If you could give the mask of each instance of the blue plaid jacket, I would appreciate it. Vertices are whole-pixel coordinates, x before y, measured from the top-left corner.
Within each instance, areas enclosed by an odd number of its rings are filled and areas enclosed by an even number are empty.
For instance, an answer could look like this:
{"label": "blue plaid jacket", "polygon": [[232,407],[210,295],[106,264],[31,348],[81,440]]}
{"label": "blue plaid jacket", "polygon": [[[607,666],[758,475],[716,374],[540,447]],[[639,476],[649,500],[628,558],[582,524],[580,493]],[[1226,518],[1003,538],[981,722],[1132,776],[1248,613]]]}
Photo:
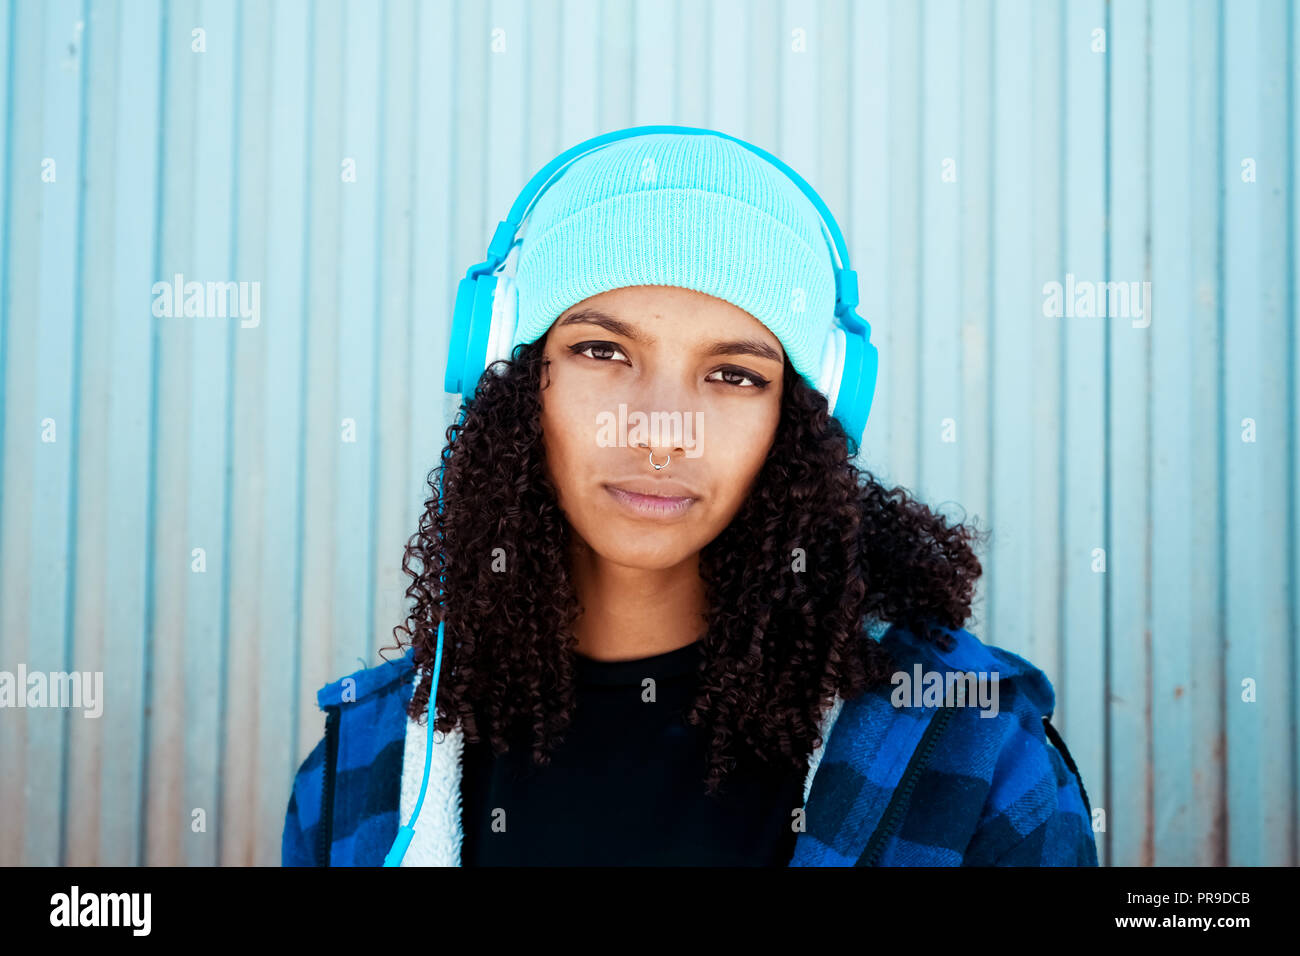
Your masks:
{"label": "blue plaid jacket", "polygon": [[[1050,723],[1055,694],[1045,675],[1021,656],[983,643],[965,629],[945,630],[957,643],[947,652],[895,625],[880,638],[907,676],[973,672],[997,683],[996,712],[971,697],[963,707],[950,700],[902,697],[903,687],[882,687],[841,703],[816,763],[805,803],[804,830],[798,834],[790,866],[1096,866],[1098,862],[1087,792],[1066,747]],[[423,754],[423,738],[408,752],[406,706],[413,690],[413,661],[410,650],[403,658],[358,671],[319,690],[317,701],[326,714],[326,733],[300,767],[293,782],[282,838],[283,866],[380,866],[398,831],[404,752]],[[457,782],[446,806],[460,806]],[[459,838],[450,858],[459,861]],[[427,802],[416,835],[430,811]],[[430,779],[431,795],[440,783]]]}

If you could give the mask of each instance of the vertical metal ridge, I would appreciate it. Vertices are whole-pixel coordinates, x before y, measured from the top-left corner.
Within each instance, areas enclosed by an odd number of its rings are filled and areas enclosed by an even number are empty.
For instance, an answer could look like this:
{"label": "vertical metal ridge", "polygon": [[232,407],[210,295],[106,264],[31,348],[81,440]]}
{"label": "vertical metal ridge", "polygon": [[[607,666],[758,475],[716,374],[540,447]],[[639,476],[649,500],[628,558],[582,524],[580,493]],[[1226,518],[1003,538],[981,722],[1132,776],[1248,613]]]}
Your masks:
{"label": "vertical metal ridge", "polygon": [[[15,12],[16,0],[9,0],[6,13],[7,29],[7,46],[5,50],[5,90],[4,117],[5,131],[3,164],[4,184],[3,215],[0,224],[0,405],[5,399],[7,383],[7,330],[10,314],[9,306],[10,290],[9,278],[11,237],[12,205],[9,200],[10,186],[14,179],[13,162],[13,100],[15,51],[14,46]],[[0,413],[0,544],[3,544],[5,485],[5,416]],[[5,555],[0,547],[0,569],[4,566]]]}
{"label": "vertical metal ridge", "polygon": [[[1297,429],[1296,394],[1297,383],[1296,346],[1297,295],[1295,269],[1298,257],[1297,242],[1297,178],[1296,133],[1297,117],[1295,41],[1296,20],[1294,3],[1286,3],[1286,12],[1287,133],[1286,142],[1287,167],[1290,173],[1286,194],[1289,201],[1286,222],[1287,273],[1286,310],[1291,319],[1288,323],[1286,396],[1288,412],[1289,480],[1287,484],[1287,550],[1291,572],[1286,579],[1287,603],[1290,610],[1290,633],[1300,636],[1300,611],[1297,607],[1297,567],[1300,557],[1297,551],[1297,486],[1300,482],[1297,466],[1296,449],[1300,439]],[[1290,761],[1291,834],[1289,865],[1300,865],[1300,729],[1300,700],[1297,696],[1296,683],[1300,676],[1300,654],[1296,640],[1291,640],[1288,665],[1291,700],[1291,730],[1292,750]]]}
{"label": "vertical metal ridge", "polygon": [[[155,540],[157,513],[158,430],[159,424],[159,366],[160,338],[157,320],[151,318],[150,394],[149,407],[149,451],[146,505],[147,513],[145,549],[144,641],[142,659],[144,712],[140,715],[142,743],[138,790],[142,809],[135,866],[146,866],[150,815],[147,811],[149,774],[151,767],[155,606],[157,575]],[[166,175],[165,152],[169,58],[167,54],[168,8],[164,2],[159,8],[159,87],[154,218],[152,260],[152,273],[155,277],[161,274],[162,240]]]}
{"label": "vertical metal ridge", "polygon": [[[306,509],[305,503],[306,481],[309,360],[308,337],[308,323],[304,320],[300,325],[299,360],[299,425],[297,439],[298,472],[297,477],[295,523],[298,531],[295,544],[294,597],[297,609],[296,632],[292,635],[293,649],[293,695],[290,699],[291,737],[295,755],[301,752],[301,730],[297,697],[301,685],[304,630],[302,611],[304,580],[303,568]],[[309,289],[311,280],[312,222],[312,183],[311,145],[314,139],[315,87],[315,34],[316,28],[315,5],[310,3],[306,5],[305,80],[305,115],[303,157],[303,246],[301,264],[299,306],[304,316],[310,313]]]}
{"label": "vertical metal ridge", "polygon": [[[1216,387],[1216,499],[1215,503],[1217,584],[1216,607],[1218,642],[1218,676],[1221,682],[1226,679],[1227,664],[1226,631],[1227,584],[1226,579],[1226,498],[1225,494],[1226,460],[1226,378],[1223,358],[1225,267],[1224,227],[1226,207],[1226,190],[1223,135],[1225,127],[1224,112],[1225,82],[1224,0],[1217,1],[1215,110],[1216,114],[1216,248],[1215,257]],[[1213,865],[1226,866],[1229,857],[1227,726],[1226,693],[1218,696],[1218,732],[1224,744],[1219,766],[1220,782],[1220,805],[1216,809],[1218,845]]]}
{"label": "vertical metal ridge", "polygon": [[378,517],[381,398],[381,362],[383,350],[385,316],[383,287],[386,275],[384,249],[385,241],[387,174],[387,124],[389,70],[387,53],[391,10],[389,0],[382,0],[380,7],[378,37],[378,84],[379,100],[376,121],[376,167],[378,175],[375,196],[375,243],[373,253],[375,260],[375,311],[372,331],[371,388],[372,421],[369,439],[369,472],[368,519],[369,539],[364,617],[367,640],[364,660],[372,661],[372,646],[377,636],[370,633],[375,621],[376,596],[379,585],[378,571],[380,532]]}
{"label": "vertical metal ridge", "polygon": [[[218,807],[224,802],[228,759],[228,687],[229,681],[232,526],[231,519],[234,477],[235,442],[234,425],[236,398],[237,332],[240,323],[229,322],[226,329],[227,343],[225,441],[226,473],[222,497],[222,579],[219,609],[218,697],[216,783]],[[232,275],[238,275],[240,175],[240,157],[242,121],[243,0],[236,0],[233,15],[233,88],[232,92],[229,249],[228,260]],[[213,828],[214,863],[221,866],[223,850],[223,813],[217,812]]]}
{"label": "vertical metal ridge", "polygon": [[[73,297],[72,364],[70,404],[72,443],[69,455],[69,475],[67,501],[68,519],[65,534],[66,576],[64,589],[63,644],[63,668],[72,672],[77,572],[76,532],[78,519],[81,415],[81,383],[83,371],[83,350],[86,172],[88,53],[92,33],[86,7],[86,0],[82,0],[79,14],[83,25],[79,51],[80,69],[78,101],[77,164],[75,245],[72,290]],[[67,865],[68,805],[71,733],[71,712],[65,708],[61,714],[61,753],[60,757],[57,859],[60,866]]]}
{"label": "vertical metal ridge", "polygon": [[[1112,25],[1111,6],[1109,0],[1105,4],[1105,48],[1103,66],[1103,208],[1105,212],[1102,234],[1103,244],[1102,258],[1103,278],[1108,277],[1111,269],[1112,163]],[[1108,557],[1112,525],[1111,391],[1112,387],[1111,352],[1111,327],[1108,323],[1102,330],[1102,460],[1102,533]],[[1103,577],[1102,594],[1102,670],[1104,691],[1103,718],[1103,739],[1107,763],[1112,763],[1113,754],[1112,687],[1111,675],[1113,630],[1111,576]],[[1109,769],[1106,773],[1106,807],[1113,807],[1113,773]],[[1113,829],[1108,826],[1106,831],[1107,861],[1113,860]]]}

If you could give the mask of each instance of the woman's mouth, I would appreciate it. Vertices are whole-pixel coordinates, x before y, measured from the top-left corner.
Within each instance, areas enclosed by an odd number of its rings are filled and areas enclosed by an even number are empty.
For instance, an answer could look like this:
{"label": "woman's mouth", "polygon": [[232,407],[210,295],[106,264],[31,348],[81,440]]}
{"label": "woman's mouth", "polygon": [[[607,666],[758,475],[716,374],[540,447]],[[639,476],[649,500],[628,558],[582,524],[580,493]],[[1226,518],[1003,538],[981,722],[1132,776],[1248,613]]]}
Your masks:
{"label": "woman's mouth", "polygon": [[673,518],[684,514],[698,500],[692,497],[677,497],[652,495],[633,492],[611,485],[604,485],[606,489],[617,502],[632,513],[642,517],[659,518]]}

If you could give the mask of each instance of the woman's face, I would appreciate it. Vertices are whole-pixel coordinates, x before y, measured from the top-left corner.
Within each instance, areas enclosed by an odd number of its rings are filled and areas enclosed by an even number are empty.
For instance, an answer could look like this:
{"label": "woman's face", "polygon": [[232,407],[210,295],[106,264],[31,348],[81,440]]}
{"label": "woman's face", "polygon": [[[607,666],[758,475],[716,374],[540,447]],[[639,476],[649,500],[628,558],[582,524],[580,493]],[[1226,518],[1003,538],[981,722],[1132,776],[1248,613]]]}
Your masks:
{"label": "woman's face", "polygon": [[553,323],[545,342],[541,420],[548,471],[573,532],[604,560],[645,570],[669,568],[700,551],[729,524],[742,505],[775,438],[783,385],[783,351],[777,338],[749,313],[723,300],[691,290],[666,286],[632,286],[595,295],[570,308]]}

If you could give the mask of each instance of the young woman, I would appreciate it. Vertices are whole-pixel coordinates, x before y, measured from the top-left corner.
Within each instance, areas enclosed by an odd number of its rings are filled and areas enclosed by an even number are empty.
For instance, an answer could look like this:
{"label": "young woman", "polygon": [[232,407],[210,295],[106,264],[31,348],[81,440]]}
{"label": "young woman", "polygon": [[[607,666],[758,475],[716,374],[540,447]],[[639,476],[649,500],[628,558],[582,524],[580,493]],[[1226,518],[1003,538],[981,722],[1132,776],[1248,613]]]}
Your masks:
{"label": "young woman", "polygon": [[297,773],[284,832],[285,865],[378,865],[386,856],[405,865],[1097,865],[1089,807],[1077,770],[1049,722],[1054,692],[1037,667],[964,631],[980,566],[971,546],[978,536],[855,466],[858,441],[830,411],[823,360],[838,285],[817,209],[787,174],[745,146],[724,136],[660,132],[630,136],[582,155],[543,191],[529,219],[514,278],[519,315],[509,356],[472,384],[405,559],[412,610],[397,632],[406,655],[322,688],[327,733]]}

